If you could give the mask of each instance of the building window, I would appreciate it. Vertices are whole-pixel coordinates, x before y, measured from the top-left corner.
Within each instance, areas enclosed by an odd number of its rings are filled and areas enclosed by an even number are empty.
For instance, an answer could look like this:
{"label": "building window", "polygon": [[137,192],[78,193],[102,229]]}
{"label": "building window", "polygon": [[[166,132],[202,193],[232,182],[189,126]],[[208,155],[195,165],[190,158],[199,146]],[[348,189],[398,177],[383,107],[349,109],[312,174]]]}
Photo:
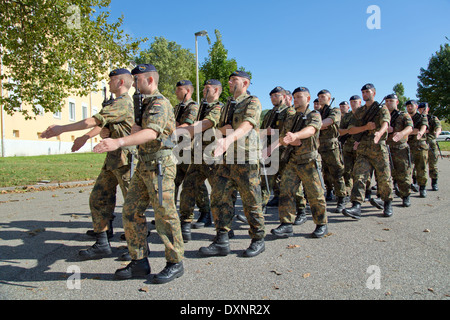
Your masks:
{"label": "building window", "polygon": [[69,119],[70,121],[74,121],[76,120],[75,111],[75,103],[73,102],[69,102]]}
{"label": "building window", "polygon": [[37,132],[37,137],[38,139],[42,139],[41,134],[43,133],[41,132]]}
{"label": "building window", "polygon": [[53,113],[53,117],[57,119],[61,119],[61,111],[57,111]]}
{"label": "building window", "polygon": [[88,109],[87,105],[84,105],[83,103],[82,108],[82,118],[83,120],[87,118],[88,118]]}
{"label": "building window", "polygon": [[19,138],[20,137],[19,130],[13,130],[13,137],[15,138]]}

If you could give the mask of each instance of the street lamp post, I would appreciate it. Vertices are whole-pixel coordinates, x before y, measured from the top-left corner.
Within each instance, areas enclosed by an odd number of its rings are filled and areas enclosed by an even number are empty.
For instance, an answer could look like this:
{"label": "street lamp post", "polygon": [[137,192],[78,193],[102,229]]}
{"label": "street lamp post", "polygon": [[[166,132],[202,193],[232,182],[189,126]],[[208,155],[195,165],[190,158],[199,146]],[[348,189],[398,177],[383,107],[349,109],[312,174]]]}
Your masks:
{"label": "street lamp post", "polygon": [[199,81],[199,77],[198,62],[198,42],[197,37],[200,36],[205,36],[207,35],[207,31],[203,30],[202,31],[196,32],[195,35],[195,41],[196,59],[196,83],[197,99],[197,103],[200,104]]}

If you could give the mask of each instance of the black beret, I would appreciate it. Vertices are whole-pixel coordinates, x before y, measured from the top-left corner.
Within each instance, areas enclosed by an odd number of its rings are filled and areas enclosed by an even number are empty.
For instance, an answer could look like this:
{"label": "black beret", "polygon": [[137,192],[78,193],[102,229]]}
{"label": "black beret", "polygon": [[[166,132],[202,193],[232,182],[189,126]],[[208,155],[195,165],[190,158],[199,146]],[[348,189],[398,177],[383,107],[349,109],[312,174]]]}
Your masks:
{"label": "black beret", "polygon": [[177,82],[176,86],[178,87],[180,86],[193,85],[191,81],[187,80],[182,80],[178,82]]}
{"label": "black beret", "polygon": [[347,101],[343,101],[338,105],[349,105]]}
{"label": "black beret", "polygon": [[150,64],[141,64],[137,66],[131,71],[132,76],[133,75],[140,74],[150,72],[157,72],[156,67]]}
{"label": "black beret", "polygon": [[317,95],[318,96],[321,94],[330,94],[331,95],[330,91],[326,89],[322,89],[324,90],[319,91]]}
{"label": "black beret", "polygon": [[232,76],[236,76],[246,78],[250,80],[250,78],[249,74],[244,71],[236,71],[232,73],[229,77],[230,79]]}
{"label": "black beret", "polygon": [[284,92],[284,89],[280,86],[278,86],[274,88],[270,93],[271,96],[272,94],[280,92]]}
{"label": "black beret", "polygon": [[210,80],[206,80],[204,84],[205,85],[211,85],[222,86],[221,82],[219,80],[213,79],[208,79]]}
{"label": "black beret", "polygon": [[371,89],[375,89],[374,85],[370,83],[368,83],[364,85],[361,89],[361,91]]}
{"label": "black beret", "polygon": [[361,100],[361,97],[358,95],[354,95],[349,99],[350,101],[357,100]]}
{"label": "black beret", "polygon": [[407,105],[411,105],[409,104],[416,105],[417,107],[418,104],[416,100],[409,100],[404,104]]}
{"label": "black beret", "polygon": [[319,100],[317,98],[312,102],[316,103],[317,102],[318,104]]}
{"label": "black beret", "polygon": [[398,96],[394,93],[392,94],[390,94],[385,97],[385,99],[398,99]]}
{"label": "black beret", "polygon": [[128,69],[120,68],[118,69],[116,69],[110,72],[109,77],[125,74],[127,74],[131,75],[130,71]]}
{"label": "black beret", "polygon": [[305,87],[299,87],[297,88],[293,91],[293,95],[298,92],[306,92],[310,93],[309,89]]}
{"label": "black beret", "polygon": [[418,108],[427,108],[428,107],[428,103],[424,102],[421,102],[418,106]]}

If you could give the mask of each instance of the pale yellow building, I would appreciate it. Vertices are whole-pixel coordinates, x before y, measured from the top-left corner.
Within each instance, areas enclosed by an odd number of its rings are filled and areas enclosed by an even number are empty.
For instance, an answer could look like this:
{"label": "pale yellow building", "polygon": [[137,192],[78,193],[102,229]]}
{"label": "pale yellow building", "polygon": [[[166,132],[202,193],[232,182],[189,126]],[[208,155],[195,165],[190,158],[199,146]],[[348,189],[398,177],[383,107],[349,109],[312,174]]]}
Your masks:
{"label": "pale yellow building", "polygon": [[[77,131],[64,133],[57,137],[47,139],[43,139],[39,136],[49,125],[63,125],[79,121],[92,116],[101,110],[104,99],[104,93],[103,88],[107,88],[107,98],[110,98],[109,87],[106,79],[97,84],[98,92],[91,92],[88,96],[84,97],[73,96],[66,99],[60,112],[54,114],[48,113],[37,115],[35,120],[25,120],[24,116],[18,111],[13,115],[8,115],[1,107],[1,120],[0,127],[1,139],[0,143],[1,149],[1,157],[21,156],[44,155],[71,153],[73,142],[77,137],[81,136],[90,130]],[[87,142],[78,152],[90,152],[96,144],[100,141],[101,137],[97,136],[87,141]],[[1,94],[6,97],[9,94],[2,85],[1,88]],[[30,114],[34,114],[31,110],[31,106],[22,104],[21,108],[25,108],[29,110]],[[1,72],[3,73],[5,66],[2,66]],[[133,89],[130,89],[131,96]]]}

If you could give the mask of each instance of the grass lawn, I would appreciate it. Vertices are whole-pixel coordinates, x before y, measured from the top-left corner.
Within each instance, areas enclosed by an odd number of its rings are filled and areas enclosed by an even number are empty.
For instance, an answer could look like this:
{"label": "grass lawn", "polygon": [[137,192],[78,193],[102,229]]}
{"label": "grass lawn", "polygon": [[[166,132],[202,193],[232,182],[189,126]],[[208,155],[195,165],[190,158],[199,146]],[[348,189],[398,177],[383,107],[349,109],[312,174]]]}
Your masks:
{"label": "grass lawn", "polygon": [[440,141],[439,144],[441,151],[450,151],[450,141]]}
{"label": "grass lawn", "polygon": [[107,154],[83,153],[76,153],[72,154],[21,157],[10,157],[0,158],[0,187],[11,187],[29,185],[33,185],[41,181],[48,181],[53,183],[64,182],[94,180],[99,174],[105,158]]}

